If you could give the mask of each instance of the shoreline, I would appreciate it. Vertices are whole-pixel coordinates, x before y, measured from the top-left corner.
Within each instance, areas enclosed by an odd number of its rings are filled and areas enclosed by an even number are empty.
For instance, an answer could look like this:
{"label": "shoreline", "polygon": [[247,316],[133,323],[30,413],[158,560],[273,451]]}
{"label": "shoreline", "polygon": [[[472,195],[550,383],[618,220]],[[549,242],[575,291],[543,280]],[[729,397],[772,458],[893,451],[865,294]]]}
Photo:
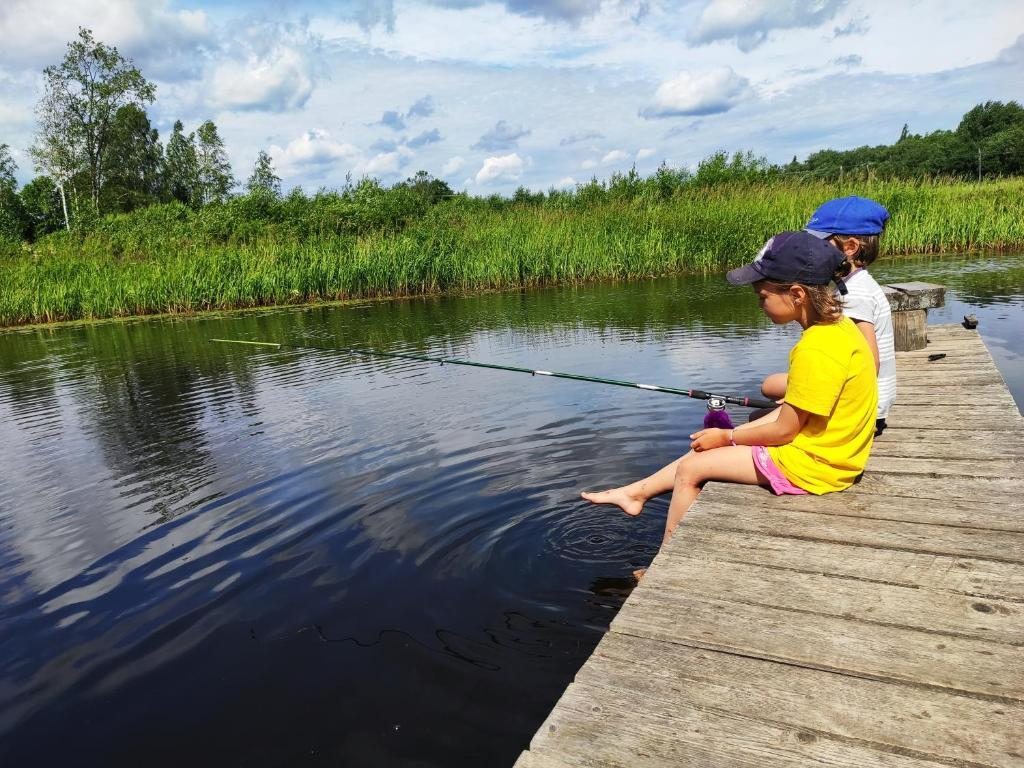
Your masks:
{"label": "shoreline", "polygon": [[[543,284],[485,288],[469,290],[446,290],[343,299],[333,299],[207,309],[144,313],[86,318],[76,318],[53,321],[0,325],[0,335],[44,330],[49,331],[78,327],[88,327],[110,324],[128,324],[150,321],[183,321],[231,316],[267,314],[289,310],[302,311],[319,308],[346,307],[391,302],[468,297],[568,287],[662,279],[667,277],[718,273],[718,270],[673,270],[661,274],[638,278],[607,276],[586,280],[560,281]],[[976,249],[946,249],[887,254],[880,258],[896,260],[935,256],[939,258],[969,254],[1007,254],[1022,247],[1011,244],[1004,247],[988,247]]]}
{"label": "shoreline", "polygon": [[145,317],[189,317],[214,313],[428,297],[456,296],[643,279],[669,275],[718,273],[749,259],[773,232],[800,228],[820,200],[852,192],[875,198],[889,208],[893,218],[883,240],[884,257],[1024,251],[1024,177],[971,184],[964,182],[861,182],[854,185],[802,184],[725,185],[690,189],[671,197],[627,196],[605,189],[593,201],[583,194],[534,203],[453,198],[405,218],[390,219],[367,201],[343,198],[264,201],[268,209],[250,210],[244,198],[194,211],[175,203],[102,219],[94,229],[50,235],[41,240],[0,251],[0,328],[46,327]]}

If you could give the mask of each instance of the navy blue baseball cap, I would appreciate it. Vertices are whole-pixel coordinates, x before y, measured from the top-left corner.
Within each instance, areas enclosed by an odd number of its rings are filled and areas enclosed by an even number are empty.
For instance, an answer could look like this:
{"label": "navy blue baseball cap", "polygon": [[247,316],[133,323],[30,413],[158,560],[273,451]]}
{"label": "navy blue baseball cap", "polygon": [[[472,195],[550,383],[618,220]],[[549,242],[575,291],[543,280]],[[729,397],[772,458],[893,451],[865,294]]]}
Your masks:
{"label": "navy blue baseball cap", "polygon": [[800,283],[806,285],[824,285],[834,281],[840,293],[846,294],[846,285],[834,274],[846,262],[844,254],[830,243],[806,231],[785,231],[768,240],[752,263],[726,273],[728,282],[734,285],[743,285],[765,280],[781,283]]}
{"label": "navy blue baseball cap", "polygon": [[856,196],[848,196],[830,200],[820,206],[813,214],[805,227],[806,231],[821,239],[826,239],[836,234],[845,235],[874,235],[881,234],[890,216],[886,208],[873,200]]}

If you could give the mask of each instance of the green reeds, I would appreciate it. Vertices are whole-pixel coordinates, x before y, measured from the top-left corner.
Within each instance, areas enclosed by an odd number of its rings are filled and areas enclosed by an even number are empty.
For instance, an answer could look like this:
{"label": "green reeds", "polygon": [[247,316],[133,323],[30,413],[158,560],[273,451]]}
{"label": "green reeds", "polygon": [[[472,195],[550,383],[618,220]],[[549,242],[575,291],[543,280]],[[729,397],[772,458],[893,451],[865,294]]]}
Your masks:
{"label": "green reeds", "polygon": [[683,185],[665,196],[651,178],[624,193],[613,186],[552,196],[541,202],[516,203],[457,197],[403,218],[365,217],[350,203],[286,200],[267,203],[254,213],[241,205],[194,212],[172,204],[105,219],[88,233],[53,234],[30,247],[15,244],[0,256],[0,325],[223,309],[319,301],[527,287],[608,279],[636,279],[676,272],[721,270],[749,259],[773,232],[801,227],[813,209],[829,198],[853,193],[877,199],[889,208],[893,218],[882,243],[884,254],[1024,247],[1024,179],[969,183],[954,181],[862,181],[843,184],[775,181],[757,184]]}

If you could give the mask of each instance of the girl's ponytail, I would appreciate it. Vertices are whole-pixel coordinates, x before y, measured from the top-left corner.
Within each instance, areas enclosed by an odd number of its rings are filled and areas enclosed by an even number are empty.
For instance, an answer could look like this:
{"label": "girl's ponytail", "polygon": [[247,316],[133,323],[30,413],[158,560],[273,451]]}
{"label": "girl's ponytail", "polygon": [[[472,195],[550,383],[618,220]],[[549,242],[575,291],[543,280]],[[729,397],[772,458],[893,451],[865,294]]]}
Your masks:
{"label": "girl's ponytail", "polygon": [[843,302],[841,296],[846,294],[847,290],[843,280],[852,270],[852,264],[844,259],[833,274],[833,280],[838,290],[838,294],[830,285],[802,285],[807,293],[809,302],[818,316],[818,322],[825,324],[831,324],[839,321],[843,315]]}

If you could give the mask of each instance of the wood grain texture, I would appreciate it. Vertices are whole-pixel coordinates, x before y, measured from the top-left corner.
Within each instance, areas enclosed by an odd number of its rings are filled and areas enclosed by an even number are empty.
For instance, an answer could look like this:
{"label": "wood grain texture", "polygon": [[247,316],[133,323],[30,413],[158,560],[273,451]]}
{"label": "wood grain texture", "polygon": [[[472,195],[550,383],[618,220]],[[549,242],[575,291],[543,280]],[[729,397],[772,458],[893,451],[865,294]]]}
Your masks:
{"label": "wood grain texture", "polygon": [[953,592],[959,594],[1007,600],[1019,603],[1024,602],[1024,571],[1016,564],[975,558],[893,550],[880,554],[876,549],[852,544],[771,536],[739,537],[731,530],[687,528],[685,555],[667,551],[661,555],[665,563],[672,562],[677,556],[708,557],[723,562],[751,563],[800,572],[829,574],[882,583]]}
{"label": "wood grain texture", "polygon": [[1012,754],[1019,745],[1017,734],[1024,732],[1024,705],[984,701],[949,692],[849,676],[702,649],[609,633],[594,651],[594,663],[583,667],[576,680],[587,685],[635,689],[641,696],[650,700],[674,700],[681,696],[687,705],[728,712],[739,716],[935,756],[951,760],[976,760],[993,765],[1024,766],[1024,757]]}
{"label": "wood grain texture", "polygon": [[[820,613],[791,610],[727,600],[702,599],[684,592],[650,589],[634,592],[612,623],[611,629],[619,633],[755,657],[863,677],[929,686],[999,700],[1024,701],[1024,647],[897,626],[886,626]],[[655,564],[648,575],[655,576],[659,567]]]}

